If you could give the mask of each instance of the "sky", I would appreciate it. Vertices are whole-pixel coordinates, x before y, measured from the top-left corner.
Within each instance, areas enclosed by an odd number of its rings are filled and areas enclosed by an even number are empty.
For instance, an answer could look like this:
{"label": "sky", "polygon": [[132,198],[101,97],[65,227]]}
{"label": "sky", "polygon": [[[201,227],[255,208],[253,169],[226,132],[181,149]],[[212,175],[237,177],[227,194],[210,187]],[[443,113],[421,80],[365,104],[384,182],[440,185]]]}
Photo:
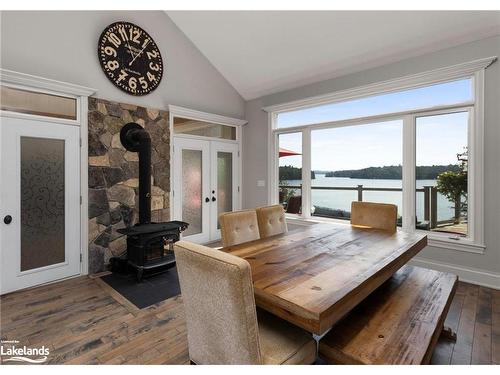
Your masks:
{"label": "sky", "polygon": [[[332,129],[314,130],[311,135],[312,149],[312,170],[332,170],[359,169],[373,166],[396,165],[402,164],[402,120],[397,120],[354,126],[349,126]],[[471,81],[467,79],[417,89],[354,100],[349,102],[338,103],[281,114],[278,117],[278,127],[288,127],[301,124],[331,121],[440,105],[464,102],[472,99]],[[462,152],[467,143],[468,112],[417,118],[416,157],[418,165],[436,165],[457,164],[456,154]],[[300,152],[302,147],[300,132],[279,135],[280,147]],[[290,165],[301,167],[301,156],[280,157],[280,165]]]}

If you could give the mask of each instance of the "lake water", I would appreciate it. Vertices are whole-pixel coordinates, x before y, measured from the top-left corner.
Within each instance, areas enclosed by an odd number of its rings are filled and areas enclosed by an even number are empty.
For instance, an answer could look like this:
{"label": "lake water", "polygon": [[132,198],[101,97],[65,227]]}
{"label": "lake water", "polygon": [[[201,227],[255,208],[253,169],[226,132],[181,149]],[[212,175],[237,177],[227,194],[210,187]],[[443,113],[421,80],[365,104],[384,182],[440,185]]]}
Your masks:
{"label": "lake water", "polygon": [[[325,177],[325,174],[316,174],[316,178],[311,181],[313,186],[355,187],[362,185],[366,187],[397,188],[402,188],[402,180],[370,179],[359,179],[336,177]],[[357,191],[317,190],[312,189],[312,205],[350,211],[351,202],[357,199]],[[363,201],[371,201],[381,203],[389,203],[398,205],[398,215],[402,215],[402,192],[368,191],[363,191]],[[454,211],[453,204],[438,192],[438,221],[452,219],[454,215]],[[424,192],[417,192],[416,202],[417,220],[419,221],[423,220],[424,209],[423,205],[424,197]],[[436,180],[416,180],[416,187],[421,188],[424,186],[436,186]],[[288,180],[288,185],[301,185],[301,180]]]}

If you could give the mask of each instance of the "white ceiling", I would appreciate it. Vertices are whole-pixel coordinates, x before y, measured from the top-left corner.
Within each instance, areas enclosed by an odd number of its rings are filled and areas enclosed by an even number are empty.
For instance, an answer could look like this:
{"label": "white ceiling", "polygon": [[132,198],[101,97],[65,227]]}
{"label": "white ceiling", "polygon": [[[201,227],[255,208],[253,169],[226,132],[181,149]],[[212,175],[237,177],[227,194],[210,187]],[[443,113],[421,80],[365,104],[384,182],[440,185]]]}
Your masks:
{"label": "white ceiling", "polygon": [[168,11],[167,13],[174,22],[246,100],[315,82],[386,64],[460,44],[500,34],[500,12],[477,12],[447,11],[443,12],[391,11],[287,11],[277,12],[263,11],[259,12],[241,11]]}

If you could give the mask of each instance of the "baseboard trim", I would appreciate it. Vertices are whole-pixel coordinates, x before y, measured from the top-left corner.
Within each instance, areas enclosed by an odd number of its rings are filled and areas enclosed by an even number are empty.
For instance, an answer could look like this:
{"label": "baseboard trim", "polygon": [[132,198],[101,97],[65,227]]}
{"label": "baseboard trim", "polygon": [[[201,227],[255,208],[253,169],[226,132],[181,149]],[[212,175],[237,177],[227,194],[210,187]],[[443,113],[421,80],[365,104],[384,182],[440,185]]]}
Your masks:
{"label": "baseboard trim", "polygon": [[478,269],[440,262],[420,257],[418,257],[411,260],[409,264],[421,267],[438,270],[438,271],[449,272],[458,275],[460,281],[466,282],[491,288],[500,290],[500,274]]}

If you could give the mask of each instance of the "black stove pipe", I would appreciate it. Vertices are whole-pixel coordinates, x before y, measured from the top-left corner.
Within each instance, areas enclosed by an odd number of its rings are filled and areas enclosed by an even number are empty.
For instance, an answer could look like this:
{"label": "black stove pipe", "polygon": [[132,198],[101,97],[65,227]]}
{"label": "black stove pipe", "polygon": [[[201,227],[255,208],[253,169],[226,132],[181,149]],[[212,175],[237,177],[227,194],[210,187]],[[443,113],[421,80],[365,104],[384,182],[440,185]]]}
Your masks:
{"label": "black stove pipe", "polygon": [[121,142],[126,149],[134,152],[138,152],[139,156],[139,224],[142,225],[151,223],[151,139],[147,131],[139,125],[135,123],[127,123],[122,129],[120,133]]}

